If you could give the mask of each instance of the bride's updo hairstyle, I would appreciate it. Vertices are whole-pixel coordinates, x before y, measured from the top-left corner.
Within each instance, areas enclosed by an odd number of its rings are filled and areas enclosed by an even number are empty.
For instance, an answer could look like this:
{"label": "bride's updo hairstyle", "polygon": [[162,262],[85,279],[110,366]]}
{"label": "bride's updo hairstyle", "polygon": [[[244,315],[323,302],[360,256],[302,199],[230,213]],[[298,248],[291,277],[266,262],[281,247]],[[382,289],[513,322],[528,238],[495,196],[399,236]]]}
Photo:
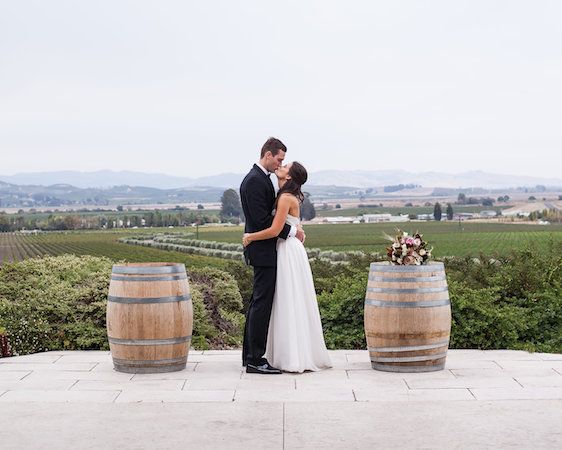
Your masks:
{"label": "bride's updo hairstyle", "polygon": [[304,195],[302,192],[301,187],[306,183],[308,176],[307,172],[303,165],[295,161],[291,165],[288,174],[290,178],[286,180],[285,184],[279,189],[277,196],[277,202],[282,194],[287,193],[294,195],[298,199],[301,204],[304,200]]}

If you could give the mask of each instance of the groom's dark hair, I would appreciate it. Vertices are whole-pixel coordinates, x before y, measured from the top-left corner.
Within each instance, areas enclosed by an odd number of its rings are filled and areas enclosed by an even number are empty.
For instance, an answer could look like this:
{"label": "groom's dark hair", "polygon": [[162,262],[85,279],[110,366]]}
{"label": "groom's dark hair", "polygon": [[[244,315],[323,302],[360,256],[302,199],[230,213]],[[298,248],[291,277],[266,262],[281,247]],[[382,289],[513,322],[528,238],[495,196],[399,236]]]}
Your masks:
{"label": "groom's dark hair", "polygon": [[278,139],[270,136],[263,146],[261,150],[261,158],[263,158],[268,151],[272,153],[272,156],[276,156],[280,151],[287,152],[287,147]]}

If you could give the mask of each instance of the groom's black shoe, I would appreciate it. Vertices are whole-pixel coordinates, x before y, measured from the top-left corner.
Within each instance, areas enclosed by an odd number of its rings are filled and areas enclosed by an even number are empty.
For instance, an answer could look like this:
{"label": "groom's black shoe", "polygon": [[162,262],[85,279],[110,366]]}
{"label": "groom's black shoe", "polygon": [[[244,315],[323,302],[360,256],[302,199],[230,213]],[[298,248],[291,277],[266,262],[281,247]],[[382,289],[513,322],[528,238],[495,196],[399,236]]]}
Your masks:
{"label": "groom's black shoe", "polygon": [[282,371],[269,365],[269,363],[266,363],[262,365],[256,365],[247,363],[246,368],[246,372],[248,373],[267,374],[280,374],[283,372]]}

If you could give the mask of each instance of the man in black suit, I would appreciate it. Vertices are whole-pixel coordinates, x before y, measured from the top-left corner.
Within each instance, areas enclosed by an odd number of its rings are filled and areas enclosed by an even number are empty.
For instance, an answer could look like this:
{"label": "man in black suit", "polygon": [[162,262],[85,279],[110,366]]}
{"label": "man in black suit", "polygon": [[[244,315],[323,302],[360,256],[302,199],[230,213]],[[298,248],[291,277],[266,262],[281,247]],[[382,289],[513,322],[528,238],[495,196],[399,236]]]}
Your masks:
{"label": "man in black suit", "polygon": [[[244,251],[246,263],[254,267],[254,275],[253,294],[247,311],[242,360],[248,373],[273,374],[280,374],[281,371],[271,366],[264,357],[270,318],[275,290],[277,257],[276,244],[277,238],[252,242]],[[240,194],[242,206],[245,217],[245,233],[257,232],[270,227],[274,217],[272,213],[275,203],[275,190],[269,175],[279,168],[284,160],[287,148],[281,141],[275,138],[269,138],[262,148],[259,161],[245,177],[240,187]],[[305,236],[302,228],[292,227],[286,224],[278,238],[286,239],[290,237],[295,237],[303,241]]]}

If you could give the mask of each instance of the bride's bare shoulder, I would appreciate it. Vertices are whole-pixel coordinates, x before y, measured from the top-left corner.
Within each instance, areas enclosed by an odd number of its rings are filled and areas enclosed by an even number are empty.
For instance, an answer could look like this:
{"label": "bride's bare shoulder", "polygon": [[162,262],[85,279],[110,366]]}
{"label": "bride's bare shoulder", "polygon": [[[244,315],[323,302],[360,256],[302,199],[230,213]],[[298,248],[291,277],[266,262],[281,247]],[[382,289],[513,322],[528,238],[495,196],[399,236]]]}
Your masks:
{"label": "bride's bare shoulder", "polygon": [[296,196],[290,193],[283,193],[279,198],[280,203],[281,201],[288,204],[298,204],[298,200]]}

